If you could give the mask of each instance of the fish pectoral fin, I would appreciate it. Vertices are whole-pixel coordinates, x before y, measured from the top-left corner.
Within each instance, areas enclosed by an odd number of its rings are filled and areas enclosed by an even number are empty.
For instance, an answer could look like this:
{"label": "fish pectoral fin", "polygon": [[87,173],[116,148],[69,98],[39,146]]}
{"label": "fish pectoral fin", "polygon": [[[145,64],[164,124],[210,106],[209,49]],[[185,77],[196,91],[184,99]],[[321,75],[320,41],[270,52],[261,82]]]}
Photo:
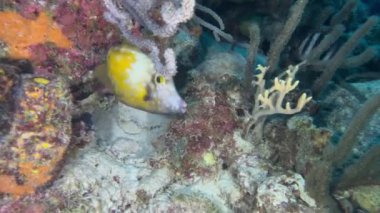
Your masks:
{"label": "fish pectoral fin", "polygon": [[110,78],[108,77],[107,70],[107,66],[106,64],[102,64],[98,66],[95,69],[94,75],[96,79],[100,82],[108,89],[112,91],[113,89],[113,87]]}

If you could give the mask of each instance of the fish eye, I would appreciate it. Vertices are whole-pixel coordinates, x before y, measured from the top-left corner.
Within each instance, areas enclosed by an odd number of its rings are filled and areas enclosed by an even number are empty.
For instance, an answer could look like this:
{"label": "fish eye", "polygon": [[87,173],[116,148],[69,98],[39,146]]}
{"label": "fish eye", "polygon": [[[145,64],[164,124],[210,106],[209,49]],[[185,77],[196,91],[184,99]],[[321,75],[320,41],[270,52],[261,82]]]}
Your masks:
{"label": "fish eye", "polygon": [[161,75],[158,75],[158,77],[157,75],[155,79],[156,83],[160,84],[164,84],[165,82],[165,77]]}

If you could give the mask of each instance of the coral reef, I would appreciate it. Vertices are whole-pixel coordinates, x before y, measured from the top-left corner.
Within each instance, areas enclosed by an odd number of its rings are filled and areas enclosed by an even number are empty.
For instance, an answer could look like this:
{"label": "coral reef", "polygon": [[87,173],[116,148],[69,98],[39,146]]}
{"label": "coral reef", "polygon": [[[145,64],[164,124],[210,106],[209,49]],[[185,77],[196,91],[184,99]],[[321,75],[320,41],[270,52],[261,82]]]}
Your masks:
{"label": "coral reef", "polygon": [[[166,145],[170,151],[172,156],[175,160],[173,166],[178,173],[187,177],[193,176],[193,173],[203,176],[208,176],[215,172],[219,168],[222,163],[229,164],[229,159],[235,155],[233,153],[236,149],[233,134],[238,124],[237,119],[231,108],[226,101],[223,94],[212,89],[202,79],[198,79],[198,81],[194,81],[193,87],[189,86],[188,91],[192,96],[204,98],[199,101],[191,102],[191,110],[187,112],[185,119],[181,120],[173,121],[170,126],[170,130],[165,137],[159,139],[166,142]],[[223,114],[223,117],[213,115]]]}
{"label": "coral reef", "polygon": [[[54,60],[57,65],[65,70],[69,76],[75,80],[83,80],[83,77],[88,70],[94,70],[94,68],[105,60],[105,56],[109,48],[114,45],[121,42],[121,38],[116,29],[105,20],[103,14],[105,10],[102,1],[99,0],[95,1],[72,0],[68,1],[58,1],[58,4],[53,12],[53,16],[56,22],[62,26],[62,32],[75,44],[75,48],[67,50],[56,49],[52,49],[48,46],[44,46],[36,47],[34,50],[38,56],[43,58],[35,58],[35,61],[43,68],[45,68],[44,63],[50,60]],[[42,55],[37,53],[46,53]],[[51,51],[45,51],[47,49]]]}
{"label": "coral reef", "polygon": [[[61,1],[47,2],[43,3],[38,1],[22,1],[19,3],[11,2],[9,7],[4,11],[0,12],[2,18],[0,22],[2,27],[10,30],[0,32],[0,39],[4,42],[8,49],[8,57],[13,58],[17,58],[30,59],[33,63],[36,73],[44,74],[48,73],[63,74],[67,76],[73,83],[80,83],[89,70],[93,70],[98,65],[104,61],[108,48],[117,43],[120,43],[121,39],[116,29],[103,18],[104,8],[101,1],[91,1],[71,0],[69,1]],[[14,10],[15,9],[19,10],[19,14]]]}
{"label": "coral reef", "polygon": [[[48,78],[40,76],[20,75],[14,74],[14,69],[4,68],[1,77],[4,84],[9,85],[1,96],[6,102],[11,101],[15,110],[5,113],[6,117],[1,119],[7,122],[6,124],[9,130],[1,135],[0,168],[0,193],[5,193],[13,195],[23,195],[32,193],[52,180],[53,176],[56,175],[57,167],[62,160],[66,150],[70,143],[71,131],[71,110],[72,104],[67,84],[62,78]],[[8,94],[16,90],[16,97]],[[9,98],[13,96],[14,100]]]}
{"label": "coral reef", "polygon": [[[182,211],[186,212],[203,211],[211,211],[232,212],[236,210],[247,211],[257,205],[260,199],[256,191],[260,188],[267,199],[273,199],[284,204],[284,209],[292,209],[296,212],[315,209],[313,202],[304,190],[305,184],[300,175],[294,174],[287,178],[280,173],[272,176],[270,170],[274,169],[266,159],[260,157],[252,143],[242,139],[237,129],[239,117],[232,107],[236,100],[233,93],[228,93],[223,89],[226,84],[230,88],[238,85],[237,78],[232,75],[221,76],[219,80],[208,80],[204,77],[212,71],[212,66],[201,66],[192,71],[193,83],[185,90],[191,107],[187,115],[181,117],[169,118],[162,115],[154,115],[119,104],[108,110],[99,109],[94,117],[97,143],[91,143],[79,150],[70,157],[59,178],[46,192],[61,195],[61,203],[67,211],[137,211],[141,212],[158,211]],[[278,185],[285,191],[269,193],[267,189],[269,177],[278,180]],[[208,58],[216,64],[224,62],[217,54]],[[287,200],[276,199],[282,196],[284,192],[292,198]],[[274,205],[266,205],[267,209],[278,208]],[[222,113],[225,117],[215,116],[216,113]],[[198,70],[203,69],[203,75],[199,74]]]}
{"label": "coral reef", "polygon": [[[192,77],[192,81],[187,87],[185,93],[188,98],[187,100],[191,107],[184,118],[175,120],[171,122],[169,130],[165,135],[161,136],[155,144],[156,148],[163,153],[169,153],[169,158],[172,158],[172,166],[178,175],[188,178],[193,178],[197,176],[208,177],[212,177],[218,173],[223,167],[227,167],[232,163],[232,159],[238,156],[242,152],[236,140],[236,130],[239,126],[239,118],[233,109],[234,100],[233,98],[234,94],[228,94],[226,87],[238,89],[238,84],[240,77],[237,72],[244,64],[244,60],[241,64],[241,58],[234,54],[230,54],[226,53],[222,54],[215,53],[207,56],[207,60],[201,64],[195,69],[190,71]],[[214,75],[216,68],[219,68],[223,74],[219,76]]]}
{"label": "coral reef", "polygon": [[[303,179],[300,174],[289,175],[276,176],[267,178],[257,189],[257,207],[259,211],[268,212],[308,212],[315,211],[310,207],[315,207],[316,205],[314,200],[306,194],[304,186],[305,184]],[[297,203],[297,199],[303,200],[307,205],[304,205]]]}
{"label": "coral reef", "polygon": [[[334,104],[329,98],[333,98],[337,102],[349,103],[333,111],[328,120],[327,124],[328,128],[333,126],[334,132],[328,129],[320,129],[311,124],[314,122],[307,117],[297,116],[290,119],[285,126],[284,122],[280,120],[270,122],[266,127],[266,141],[273,150],[270,158],[274,159],[277,165],[286,168],[294,170],[304,175],[307,185],[307,189],[320,206],[320,208],[331,209],[353,209],[353,205],[342,195],[342,191],[347,190],[351,187],[369,184],[377,185],[378,180],[375,175],[377,171],[376,154],[378,151],[376,144],[376,137],[374,132],[378,123],[379,116],[374,116],[374,121],[370,123],[370,127],[362,133],[358,133],[367,121],[363,113],[369,116],[375,115],[368,109],[360,110],[356,117],[361,118],[348,128],[356,127],[357,132],[346,128],[349,119],[351,121],[358,107],[350,102],[357,103],[356,99],[346,91],[335,88],[336,91],[331,92],[332,96],[327,98],[329,103]],[[336,140],[337,135],[332,135],[345,133],[337,143],[337,147],[330,142]],[[360,160],[352,160],[351,154]],[[337,204],[330,193],[332,191]],[[341,114],[347,114],[348,118],[346,118]],[[314,174],[324,174],[317,176]],[[354,139],[358,137],[359,141]]]}
{"label": "coral reef", "polygon": [[349,195],[355,203],[361,207],[365,210],[371,213],[380,211],[380,202],[379,204],[380,199],[379,194],[380,190],[379,186],[362,186],[351,189],[348,193]]}
{"label": "coral reef", "polygon": [[[0,212],[294,212],[378,212],[379,162],[379,71],[378,44],[379,40],[378,3],[372,0],[324,1],[293,0],[230,0],[226,1],[212,0],[55,0],[10,1],[0,1],[0,28],[9,30],[0,30]],[[94,78],[94,70],[100,70],[110,48],[123,42],[133,45],[150,58],[156,71],[149,81],[161,80],[156,75],[173,78],[188,104],[188,112],[182,115],[168,115],[152,114],[123,105],[108,89]]]}

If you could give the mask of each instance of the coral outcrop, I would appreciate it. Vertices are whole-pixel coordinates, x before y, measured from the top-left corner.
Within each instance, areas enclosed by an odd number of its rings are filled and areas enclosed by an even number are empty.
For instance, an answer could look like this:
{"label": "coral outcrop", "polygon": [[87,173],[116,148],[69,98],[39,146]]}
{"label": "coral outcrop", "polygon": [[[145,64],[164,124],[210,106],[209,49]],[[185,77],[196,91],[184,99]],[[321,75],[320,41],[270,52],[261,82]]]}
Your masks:
{"label": "coral outcrop", "polygon": [[6,112],[1,114],[3,126],[8,128],[8,132],[2,132],[0,147],[0,193],[19,196],[33,193],[39,188],[49,183],[56,174],[59,163],[61,162],[70,143],[71,133],[71,115],[72,103],[67,84],[62,78],[50,78],[32,75],[14,73],[14,70],[5,68],[0,75],[2,83],[9,86],[0,92],[4,103],[10,101],[14,108],[5,108]]}

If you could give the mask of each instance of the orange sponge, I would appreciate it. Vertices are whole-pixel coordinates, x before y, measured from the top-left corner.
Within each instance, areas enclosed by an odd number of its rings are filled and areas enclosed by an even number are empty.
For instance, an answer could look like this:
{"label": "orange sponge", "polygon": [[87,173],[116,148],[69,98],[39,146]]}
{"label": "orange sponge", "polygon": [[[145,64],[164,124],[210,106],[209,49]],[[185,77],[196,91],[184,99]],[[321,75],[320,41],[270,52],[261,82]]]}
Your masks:
{"label": "orange sponge", "polygon": [[58,47],[67,48],[72,47],[72,42],[63,34],[61,30],[56,23],[43,12],[40,13],[36,20],[32,20],[24,18],[16,12],[10,11],[0,12],[0,30],[0,40],[4,41],[9,47],[9,57],[14,58],[30,58],[29,46],[41,43],[50,42],[55,43]]}

